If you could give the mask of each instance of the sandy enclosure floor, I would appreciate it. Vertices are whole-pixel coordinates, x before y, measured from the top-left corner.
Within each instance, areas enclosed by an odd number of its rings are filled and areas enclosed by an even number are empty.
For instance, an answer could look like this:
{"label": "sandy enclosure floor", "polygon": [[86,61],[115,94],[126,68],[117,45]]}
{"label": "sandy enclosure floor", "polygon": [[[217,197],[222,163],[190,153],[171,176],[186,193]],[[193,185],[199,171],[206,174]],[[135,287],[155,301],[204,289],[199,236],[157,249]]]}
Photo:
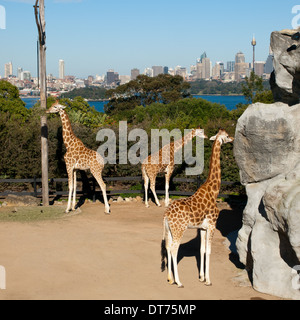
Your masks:
{"label": "sandy enclosure floor", "polygon": [[179,254],[179,274],[185,288],[180,289],[167,283],[167,273],[160,270],[161,259],[160,250],[162,235],[162,219],[165,209],[156,207],[152,202],[151,208],[146,209],[143,203],[112,203],[110,216],[104,215],[104,204],[84,204],[81,208],[81,213],[74,215],[66,215],[61,219],[37,222],[0,222],[0,264],[6,268],[6,290],[0,290],[0,300],[14,299],[94,299],[117,300],[121,299],[140,300],[180,300],[225,299],[229,300],[254,299],[278,299],[271,296],[259,293],[252,289],[244,271],[238,268],[230,259],[229,242],[225,236],[239,227],[240,214],[228,209],[221,211],[220,219],[213,243],[211,261],[211,273],[212,287],[207,287],[198,281],[199,275],[199,252],[200,240],[196,230],[188,230],[185,234]]}

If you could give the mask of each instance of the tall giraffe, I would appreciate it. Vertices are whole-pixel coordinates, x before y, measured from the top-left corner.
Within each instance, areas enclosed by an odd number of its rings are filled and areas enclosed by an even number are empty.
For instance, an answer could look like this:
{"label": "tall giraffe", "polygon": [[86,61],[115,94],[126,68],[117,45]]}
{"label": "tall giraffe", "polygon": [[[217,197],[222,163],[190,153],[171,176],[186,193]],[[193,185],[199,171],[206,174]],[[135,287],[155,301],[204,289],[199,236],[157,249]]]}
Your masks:
{"label": "tall giraffe", "polygon": [[[210,140],[215,141],[212,150],[210,162],[210,168],[207,180],[197,191],[193,196],[185,199],[174,201],[166,211],[164,217],[164,229],[162,245],[162,271],[164,271],[166,254],[168,263],[168,282],[171,284],[177,283],[179,288],[183,287],[178,275],[177,260],[177,256],[180,243],[184,233],[189,228],[201,229],[201,251],[200,282],[206,281],[206,285],[210,287],[211,283],[209,272],[211,248],[212,241],[219,213],[216,202],[220,190],[221,182],[221,172],[220,159],[221,145],[226,143],[233,142],[234,138],[230,137],[225,130],[220,129],[217,135],[210,138]],[[174,267],[174,271],[175,281],[171,270],[172,260]],[[206,255],[205,268],[204,274],[204,255]]]}
{"label": "tall giraffe", "polygon": [[[89,169],[99,184],[102,191],[105,204],[105,213],[110,214],[110,209],[107,198],[106,191],[106,186],[102,178],[102,171],[104,167],[104,160],[100,154],[93,150],[87,148],[80,139],[77,138],[73,132],[69,118],[65,110],[65,106],[61,105],[57,102],[55,102],[46,113],[59,113],[62,122],[63,130],[63,140],[67,151],[64,157],[66,165],[68,176],[69,191],[68,204],[66,211],[67,214],[70,210],[75,210],[76,198],[76,170],[87,170]],[[73,196],[73,202],[72,199],[72,194]]]}
{"label": "tall giraffe", "polygon": [[192,129],[187,135],[180,139],[164,146],[157,152],[153,154],[148,156],[143,162],[141,167],[145,190],[145,203],[146,207],[149,207],[148,198],[148,193],[149,179],[150,181],[150,188],[154,196],[157,206],[161,206],[159,202],[158,198],[156,194],[155,187],[156,178],[159,173],[165,172],[165,206],[168,207],[169,203],[169,184],[171,176],[174,170],[175,164],[175,153],[183,148],[184,144],[185,145],[196,136],[203,138],[207,138],[202,129],[198,128],[199,129]]}

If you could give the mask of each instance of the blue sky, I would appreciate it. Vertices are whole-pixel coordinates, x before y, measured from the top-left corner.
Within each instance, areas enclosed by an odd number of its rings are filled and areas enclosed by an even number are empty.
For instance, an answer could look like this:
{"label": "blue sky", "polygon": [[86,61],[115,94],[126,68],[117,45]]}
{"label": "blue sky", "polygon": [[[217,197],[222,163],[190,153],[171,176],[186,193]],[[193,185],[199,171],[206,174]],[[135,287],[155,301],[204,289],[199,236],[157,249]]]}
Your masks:
{"label": "blue sky", "polygon": [[[292,9],[298,2],[287,0],[255,0],[249,1],[237,0],[83,0],[45,0],[46,10],[47,60],[47,72],[58,76],[58,59],[64,59],[66,64],[66,74],[81,77],[105,73],[109,69],[113,69],[121,75],[130,74],[130,70],[136,67],[142,71],[147,67],[158,65],[173,67],[179,65],[189,68],[205,50],[212,62],[234,60],[236,52],[241,51],[245,53],[247,62],[251,62],[252,54],[251,40],[254,33],[257,40],[257,60],[266,60],[269,50],[270,35],[272,31],[291,27],[293,18]],[[15,74],[18,67],[31,71],[34,77],[36,73],[36,47],[37,33],[33,11],[34,0],[0,0],[0,5],[4,7],[6,12],[6,30],[0,29],[0,75],[4,76],[4,64],[12,60]]]}

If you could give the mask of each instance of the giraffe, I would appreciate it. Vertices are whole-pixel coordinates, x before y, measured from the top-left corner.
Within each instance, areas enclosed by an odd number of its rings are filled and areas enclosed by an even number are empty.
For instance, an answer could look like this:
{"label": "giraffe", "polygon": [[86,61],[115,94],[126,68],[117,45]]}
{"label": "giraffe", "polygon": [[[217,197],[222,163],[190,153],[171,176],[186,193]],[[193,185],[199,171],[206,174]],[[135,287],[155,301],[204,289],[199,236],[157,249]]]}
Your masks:
{"label": "giraffe", "polygon": [[160,207],[161,205],[156,194],[155,187],[156,178],[159,173],[165,172],[165,206],[168,207],[169,203],[169,184],[171,176],[174,170],[175,164],[174,157],[175,159],[175,153],[181,149],[191,140],[196,136],[198,136],[201,138],[207,138],[202,129],[198,128],[199,129],[192,129],[187,135],[180,139],[164,146],[157,152],[153,154],[148,156],[143,162],[141,168],[144,182],[145,194],[145,204],[147,208],[149,207],[148,198],[148,192],[149,180],[150,182],[150,188],[154,196],[156,204]]}
{"label": "giraffe", "polygon": [[[68,176],[69,191],[68,204],[66,211],[67,214],[70,210],[75,210],[76,194],[76,176],[77,170],[87,170],[89,169],[99,184],[102,191],[105,204],[105,213],[110,215],[110,207],[108,203],[106,192],[106,186],[102,178],[102,171],[104,167],[104,160],[100,154],[93,150],[87,148],[80,139],[77,138],[73,132],[68,115],[65,110],[65,106],[60,105],[57,100],[46,113],[59,113],[62,122],[63,130],[63,140],[66,147],[67,151],[64,157],[66,165]],[[73,202],[72,199],[72,193],[73,195]]]}
{"label": "giraffe", "polygon": [[[213,145],[210,163],[210,168],[207,180],[197,191],[192,197],[174,201],[166,211],[164,217],[164,228],[162,246],[162,272],[165,268],[165,259],[167,256],[168,266],[168,282],[171,284],[177,283],[179,288],[184,288],[179,278],[177,263],[177,256],[180,243],[184,233],[189,228],[200,229],[201,239],[201,243],[200,254],[201,258],[200,275],[200,281],[205,283],[208,286],[212,285],[210,278],[209,271],[211,250],[211,246],[216,224],[219,214],[219,209],[217,208],[216,201],[221,185],[221,172],[220,159],[221,145],[226,143],[233,142],[234,138],[230,137],[225,130],[220,129],[217,135],[210,138],[211,141],[215,141]],[[172,260],[173,262],[175,280],[172,273]],[[205,257],[205,272],[204,274],[204,255]]]}

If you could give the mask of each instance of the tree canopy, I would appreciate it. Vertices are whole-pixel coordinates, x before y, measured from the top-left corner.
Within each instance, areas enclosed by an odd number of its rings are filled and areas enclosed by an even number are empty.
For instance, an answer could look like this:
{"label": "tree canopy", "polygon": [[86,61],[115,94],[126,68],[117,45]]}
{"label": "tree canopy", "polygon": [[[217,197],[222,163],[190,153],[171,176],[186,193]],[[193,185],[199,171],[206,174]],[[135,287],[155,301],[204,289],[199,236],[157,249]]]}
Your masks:
{"label": "tree canopy", "polygon": [[252,71],[250,75],[250,76],[245,78],[245,83],[242,84],[242,90],[243,94],[248,102],[249,103],[263,102],[264,103],[273,103],[274,101],[273,95],[271,90],[267,90],[265,89],[263,81],[261,77],[257,75]]}
{"label": "tree canopy", "polygon": [[145,106],[156,102],[166,104],[177,101],[190,95],[189,92],[190,85],[180,76],[173,76],[165,74],[161,74],[156,77],[150,77],[143,75],[139,75],[136,80],[133,80],[128,83],[107,91],[106,96],[110,98],[110,102],[106,105],[105,112],[109,114],[115,114],[120,111],[131,110],[140,105]]}

